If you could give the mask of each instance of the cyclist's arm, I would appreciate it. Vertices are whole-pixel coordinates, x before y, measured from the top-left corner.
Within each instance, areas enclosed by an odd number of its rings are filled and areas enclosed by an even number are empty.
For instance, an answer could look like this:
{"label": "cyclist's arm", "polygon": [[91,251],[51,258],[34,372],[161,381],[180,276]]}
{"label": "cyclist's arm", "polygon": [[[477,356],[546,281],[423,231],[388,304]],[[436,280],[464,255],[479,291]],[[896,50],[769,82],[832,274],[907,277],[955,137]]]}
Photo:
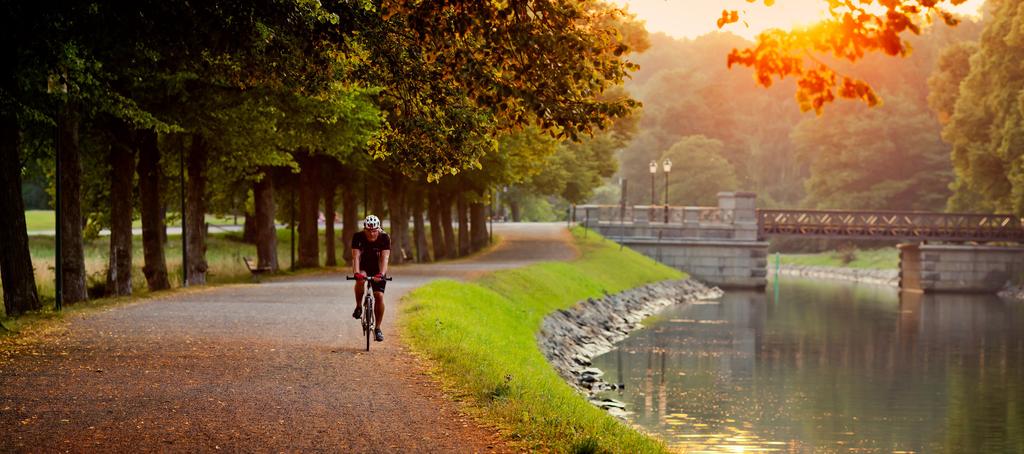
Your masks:
{"label": "cyclist's arm", "polygon": [[353,275],[358,275],[360,272],[360,262],[361,250],[353,248],[352,253]]}
{"label": "cyclist's arm", "polygon": [[382,250],[380,254],[380,261],[379,268],[382,276],[387,276],[388,266],[388,262],[390,255],[390,250]]}

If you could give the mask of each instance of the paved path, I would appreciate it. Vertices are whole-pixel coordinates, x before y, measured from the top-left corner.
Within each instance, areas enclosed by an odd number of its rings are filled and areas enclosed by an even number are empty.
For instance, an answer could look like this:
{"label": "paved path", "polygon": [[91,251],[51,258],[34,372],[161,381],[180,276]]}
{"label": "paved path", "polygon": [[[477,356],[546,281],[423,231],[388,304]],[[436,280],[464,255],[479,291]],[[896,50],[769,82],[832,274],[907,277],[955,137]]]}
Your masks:
{"label": "paved path", "polygon": [[[405,349],[391,323],[385,325],[387,340],[366,354],[358,323],[350,317],[354,301],[350,283],[340,273],[284,279],[256,285],[238,285],[185,292],[70,320],[70,327],[51,339],[25,347],[8,347],[0,355],[0,451],[186,451],[481,452],[505,449],[492,428],[481,427],[465,415],[425,372],[424,366]],[[497,249],[470,260],[393,268],[394,281],[388,284],[388,323],[399,313],[395,301],[410,290],[438,277],[462,278],[490,270],[520,266],[539,260],[562,260],[576,255],[563,224],[507,224],[494,227],[505,240]]]}

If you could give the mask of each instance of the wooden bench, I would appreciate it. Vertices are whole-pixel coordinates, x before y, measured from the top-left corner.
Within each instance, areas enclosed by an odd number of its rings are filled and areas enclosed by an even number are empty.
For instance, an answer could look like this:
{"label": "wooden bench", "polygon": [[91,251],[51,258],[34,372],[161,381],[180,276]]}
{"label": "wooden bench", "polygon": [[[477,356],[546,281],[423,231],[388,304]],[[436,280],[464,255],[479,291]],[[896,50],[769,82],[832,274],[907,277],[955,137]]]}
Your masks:
{"label": "wooden bench", "polygon": [[245,264],[247,268],[250,272],[252,276],[254,282],[260,282],[260,278],[263,274],[267,274],[273,271],[270,267],[254,267],[250,261],[250,258],[246,257],[242,257]]}

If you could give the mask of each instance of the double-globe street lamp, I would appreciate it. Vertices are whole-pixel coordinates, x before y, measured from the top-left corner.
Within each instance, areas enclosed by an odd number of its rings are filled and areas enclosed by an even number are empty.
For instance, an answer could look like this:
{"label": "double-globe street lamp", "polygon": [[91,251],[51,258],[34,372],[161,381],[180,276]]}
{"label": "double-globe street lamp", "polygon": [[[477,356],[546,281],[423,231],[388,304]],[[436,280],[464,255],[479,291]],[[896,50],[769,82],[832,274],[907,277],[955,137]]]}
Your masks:
{"label": "double-globe street lamp", "polygon": [[655,160],[651,160],[649,164],[649,170],[651,177],[651,197],[649,214],[649,218],[650,222],[653,222],[655,213],[654,210],[654,206],[656,202],[655,195],[655,175],[657,171],[658,164]]}
{"label": "double-globe street lamp", "polygon": [[[665,176],[664,193],[664,222],[668,223],[669,218],[668,199],[668,175],[671,170],[672,163],[669,158],[665,158],[662,163],[662,167]],[[651,199],[652,219],[653,217],[653,208],[656,202],[655,193],[655,175],[658,169],[658,165],[657,161],[653,160],[649,164],[649,171],[651,175]]]}
{"label": "double-globe street lamp", "polygon": [[668,224],[669,220],[669,215],[668,192],[668,180],[669,172],[671,171],[672,163],[669,158],[665,158],[662,164],[665,176],[664,181],[665,181],[664,188],[664,223]]}
{"label": "double-globe street lamp", "polygon": [[649,170],[651,177],[651,200],[650,204],[651,206],[655,205],[655,173],[656,175],[658,165],[656,161],[652,160],[649,164]]}

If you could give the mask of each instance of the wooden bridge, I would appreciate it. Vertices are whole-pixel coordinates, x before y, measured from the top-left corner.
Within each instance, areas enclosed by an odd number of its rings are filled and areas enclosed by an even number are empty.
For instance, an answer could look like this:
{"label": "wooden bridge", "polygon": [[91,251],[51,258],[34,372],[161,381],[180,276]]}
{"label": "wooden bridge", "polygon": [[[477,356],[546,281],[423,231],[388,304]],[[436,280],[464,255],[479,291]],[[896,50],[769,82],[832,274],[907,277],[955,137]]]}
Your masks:
{"label": "wooden bridge", "polygon": [[1011,215],[882,211],[757,209],[755,205],[756,194],[740,192],[719,193],[719,207],[584,205],[576,207],[576,221],[598,231],[605,236],[715,285],[741,287],[760,287],[766,283],[767,239],[780,236],[859,240],[892,240],[906,243],[901,245],[901,287],[927,290],[970,291],[992,291],[1002,287],[1009,280],[1024,277],[1024,248],[1008,246],[1024,243],[1024,225],[1021,218]]}

